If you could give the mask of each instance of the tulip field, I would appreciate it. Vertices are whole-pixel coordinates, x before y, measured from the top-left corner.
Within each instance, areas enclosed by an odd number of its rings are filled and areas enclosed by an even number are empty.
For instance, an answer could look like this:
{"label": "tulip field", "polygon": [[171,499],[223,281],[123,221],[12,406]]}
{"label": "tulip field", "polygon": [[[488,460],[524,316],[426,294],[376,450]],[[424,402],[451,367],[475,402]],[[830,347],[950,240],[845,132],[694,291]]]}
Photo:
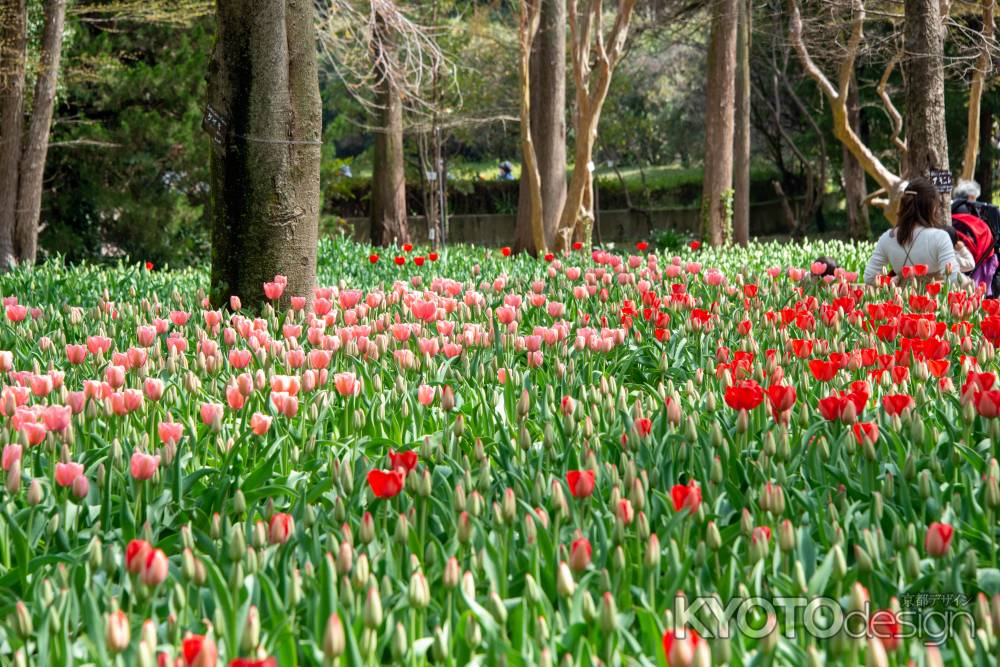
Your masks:
{"label": "tulip field", "polygon": [[[535,258],[479,248],[373,250],[347,241],[324,240],[315,294],[286,294],[281,275],[260,288],[273,304],[253,313],[236,302],[208,304],[208,272],[137,265],[67,267],[57,262],[0,276],[4,312],[0,329],[2,488],[0,492],[0,665],[332,666],[343,665],[996,665],[1000,654],[1000,572],[996,547],[1000,496],[999,301],[922,278],[916,266],[903,280],[866,288],[857,281],[872,246],[830,241],[713,249],[692,244],[674,257],[640,245]],[[824,279],[824,255],[843,267]]]}

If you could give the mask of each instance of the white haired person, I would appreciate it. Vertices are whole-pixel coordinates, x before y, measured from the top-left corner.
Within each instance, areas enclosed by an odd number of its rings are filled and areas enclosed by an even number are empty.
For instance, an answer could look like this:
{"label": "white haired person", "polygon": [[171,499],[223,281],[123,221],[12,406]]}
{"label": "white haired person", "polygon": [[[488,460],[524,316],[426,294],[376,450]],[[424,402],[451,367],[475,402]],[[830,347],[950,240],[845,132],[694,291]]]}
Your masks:
{"label": "white haired person", "polygon": [[912,275],[955,280],[959,278],[958,262],[950,236],[945,230],[937,226],[939,196],[936,188],[928,178],[918,177],[904,184],[896,226],[886,232],[879,238],[874,252],[864,272],[864,282],[869,285],[876,285],[880,276],[887,274],[908,277]]}
{"label": "white haired person", "polygon": [[961,179],[953,190],[953,194],[952,213],[966,213],[978,216],[974,202],[980,197],[981,193],[980,185],[976,181]]}

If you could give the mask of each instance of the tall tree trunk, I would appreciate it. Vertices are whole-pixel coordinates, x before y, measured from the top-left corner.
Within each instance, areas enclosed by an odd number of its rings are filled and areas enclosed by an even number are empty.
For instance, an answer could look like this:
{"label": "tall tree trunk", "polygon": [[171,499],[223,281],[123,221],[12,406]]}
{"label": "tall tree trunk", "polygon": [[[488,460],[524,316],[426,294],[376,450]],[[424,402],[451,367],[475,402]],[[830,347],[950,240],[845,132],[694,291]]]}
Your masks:
{"label": "tall tree trunk", "polygon": [[519,44],[520,58],[519,69],[520,87],[520,126],[522,157],[521,185],[527,184],[529,195],[528,213],[530,229],[530,251],[534,254],[545,252],[547,248],[543,217],[543,204],[540,174],[532,134],[531,113],[532,109],[530,63],[532,56],[532,45],[537,34],[540,21],[540,0],[520,0]]}
{"label": "tall tree trunk", "polygon": [[[903,168],[904,178],[912,179],[918,176],[927,176],[930,169],[949,170],[949,162],[945,118],[943,54],[943,32],[939,0],[904,0],[904,51],[903,64],[907,118],[906,129],[906,153]],[[945,224],[948,218],[950,193],[942,193],[939,224]]]}
{"label": "tall tree trunk", "polygon": [[751,148],[750,126],[751,108],[750,50],[752,10],[749,0],[739,0],[739,11],[736,55],[737,63],[735,109],[733,233],[734,241],[742,246],[749,242],[749,223],[751,176],[750,168]]}
{"label": "tall tree trunk", "polygon": [[[567,196],[566,163],[566,15],[564,0],[541,0],[539,31],[535,38],[530,63],[530,117],[531,132],[541,184],[542,214],[546,245],[553,245],[558,222]],[[532,243],[530,209],[530,185],[525,181],[523,169],[519,190],[515,245],[516,249],[537,252]]]}
{"label": "tall tree trunk", "polygon": [[66,6],[66,0],[46,0],[44,10],[44,24],[31,118],[18,172],[18,206],[14,238],[15,252],[21,263],[34,264],[36,258],[44,172],[56,91],[56,84],[60,65]]}
{"label": "tall tree trunk", "polygon": [[[871,235],[869,212],[865,202],[867,195],[865,173],[861,164],[846,147],[842,145],[842,177],[845,194],[849,236],[853,239],[868,240]],[[856,135],[861,136],[861,109],[856,82],[852,80],[847,99],[847,122]]]}
{"label": "tall tree trunk", "polygon": [[990,51],[994,33],[994,8],[995,0],[982,0],[982,40],[981,51],[977,58],[970,87],[967,117],[967,136],[961,175],[962,179],[968,180],[973,178],[977,163],[977,158],[980,147],[981,104],[985,82],[991,68],[991,62]]}
{"label": "tall tree trunk", "polygon": [[25,0],[0,0],[0,269],[4,270],[13,264],[16,258],[13,241],[16,222],[18,176],[23,128],[23,96],[25,81],[25,69],[27,32]]}
{"label": "tall tree trunk", "polygon": [[701,211],[701,234],[703,239],[713,245],[720,245],[729,240],[731,232],[728,199],[731,193],[733,180],[733,147],[738,0],[712,0],[711,29],[707,68],[706,143],[704,162],[704,178]]}
{"label": "tall tree trunk", "polygon": [[209,102],[225,126],[219,142],[214,143],[211,159],[213,210],[212,300],[218,306],[234,294],[246,305],[253,309],[264,301],[263,284],[278,274],[286,276],[288,281],[279,305],[284,306],[292,295],[312,299],[315,276],[317,232],[320,203],[319,186],[321,115],[312,2],[308,0],[217,0],[217,24],[216,43],[209,75]]}
{"label": "tall tree trunk", "polygon": [[566,201],[560,216],[555,241],[556,249],[566,250],[573,238],[589,245],[594,213],[594,195],[592,165],[592,155],[601,113],[609,88],[613,72],[623,52],[636,0],[619,0],[613,26],[606,37],[602,34],[603,8],[602,0],[590,0],[582,13],[578,9],[578,0],[567,0],[567,16],[572,42],[571,50],[576,103],[573,116],[575,140],[574,153],[574,168],[567,190]]}
{"label": "tall tree trunk", "polygon": [[980,149],[976,174],[976,179],[981,189],[980,200],[988,202],[993,202],[994,164],[996,155],[995,142],[995,118],[992,105],[987,103],[982,106],[980,125]]}
{"label": "tall tree trunk", "polygon": [[[376,76],[379,83],[376,91],[377,125],[374,148],[372,181],[371,236],[373,245],[387,245],[410,242],[407,218],[403,134],[403,105],[398,87],[393,78],[393,74],[386,70],[387,56],[375,55]],[[380,48],[389,48],[389,37],[384,33],[379,40]]]}

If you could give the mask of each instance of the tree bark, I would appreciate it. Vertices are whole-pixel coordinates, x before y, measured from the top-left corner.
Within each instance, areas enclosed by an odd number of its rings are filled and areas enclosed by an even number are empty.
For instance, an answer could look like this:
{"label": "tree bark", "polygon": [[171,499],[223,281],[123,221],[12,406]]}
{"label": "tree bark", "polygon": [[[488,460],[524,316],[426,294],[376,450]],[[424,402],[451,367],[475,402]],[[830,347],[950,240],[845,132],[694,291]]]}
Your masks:
{"label": "tree bark", "polygon": [[[539,28],[531,55],[529,74],[531,140],[534,146],[541,186],[542,216],[546,245],[551,246],[554,241],[559,219],[567,197],[566,160],[566,14],[564,0],[541,0]],[[539,248],[533,247],[530,211],[530,185],[525,178],[522,169],[517,214],[515,249],[537,253]]]}
{"label": "tree bark", "polygon": [[56,85],[60,65],[66,7],[66,0],[46,0],[44,8],[44,23],[40,55],[39,70],[37,74],[31,118],[18,170],[18,203],[14,239],[15,253],[21,263],[34,264],[36,259],[44,172],[55,99]]}
{"label": "tree bark", "polygon": [[23,128],[23,100],[27,34],[25,0],[0,0],[0,269],[6,269],[16,261],[13,242],[16,223],[18,176]]}
{"label": "tree bark", "polygon": [[233,294],[252,310],[264,301],[262,285],[280,274],[288,279],[279,307],[286,305],[292,295],[312,300],[315,277],[317,231],[320,202],[319,184],[321,116],[312,3],[308,0],[217,0],[217,35],[209,76],[209,104],[227,123],[222,141],[213,145],[211,164],[213,211],[212,300],[218,307]]}
{"label": "tree bark", "polygon": [[983,105],[980,123],[980,148],[978,160],[978,167],[975,175],[981,189],[980,200],[987,202],[993,202],[994,164],[996,153],[994,135],[995,124],[993,108],[989,103]]}
{"label": "tree bark", "polygon": [[[866,204],[867,192],[864,170],[859,162],[844,145],[842,151],[842,177],[846,200],[848,232],[852,239],[867,240],[871,237],[870,219]],[[847,122],[856,135],[861,136],[861,107],[856,82],[852,81],[847,99]]]}
{"label": "tree bark", "polygon": [[583,13],[577,11],[578,0],[567,0],[567,15],[572,41],[572,60],[576,102],[573,118],[575,138],[574,155],[574,169],[567,190],[566,201],[560,216],[555,242],[556,249],[566,250],[574,238],[589,245],[594,213],[594,199],[592,166],[592,155],[602,108],[608,92],[612,75],[624,48],[636,0],[620,0],[615,17],[614,24],[607,38],[602,33],[602,0],[591,0]]}
{"label": "tree bark", "polygon": [[991,62],[990,51],[994,33],[994,6],[995,0],[982,0],[982,47],[977,59],[970,87],[967,118],[967,137],[961,175],[962,179],[969,180],[973,178],[976,167],[980,144],[981,102],[986,78],[991,68]]}
{"label": "tree bark", "polygon": [[543,217],[543,200],[541,180],[532,134],[531,113],[532,109],[530,63],[532,56],[532,46],[538,31],[540,20],[540,0],[521,0],[519,33],[520,66],[519,70],[520,86],[520,126],[522,157],[521,185],[526,184],[529,192],[528,213],[530,229],[530,250],[533,254],[544,253],[547,249]]}
{"label": "tree bark", "polygon": [[706,97],[706,145],[704,161],[704,178],[701,208],[701,235],[703,240],[713,245],[721,245],[731,239],[731,223],[728,204],[733,182],[733,151],[738,0],[711,0],[711,27],[707,69]]}
{"label": "tree bark", "polygon": [[[903,165],[903,177],[909,179],[927,175],[931,169],[949,170],[949,160],[945,120],[943,50],[943,32],[939,0],[904,0],[904,43],[903,64],[907,118],[906,129],[906,153]],[[949,216],[950,193],[941,193],[942,206],[939,206],[939,224],[945,224]]]}
{"label": "tree bark", "polygon": [[[373,244],[382,246],[410,242],[407,218],[403,134],[403,106],[399,89],[387,67],[388,54],[374,54],[376,77],[379,82],[376,91],[377,127],[374,146],[372,184],[371,235]],[[390,36],[383,30],[375,48],[390,48]],[[383,27],[380,21],[376,27]]]}
{"label": "tree bark", "polygon": [[736,53],[737,64],[735,105],[733,234],[735,243],[746,245],[749,241],[749,222],[751,175],[750,169],[751,161],[750,121],[751,115],[750,50],[752,10],[749,0],[739,0],[739,10]]}

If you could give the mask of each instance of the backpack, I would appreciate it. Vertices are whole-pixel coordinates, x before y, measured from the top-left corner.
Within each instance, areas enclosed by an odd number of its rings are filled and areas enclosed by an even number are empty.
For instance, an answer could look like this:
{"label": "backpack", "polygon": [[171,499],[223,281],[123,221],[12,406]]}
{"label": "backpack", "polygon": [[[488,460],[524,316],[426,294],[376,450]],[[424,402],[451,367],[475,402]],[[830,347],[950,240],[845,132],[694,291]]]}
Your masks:
{"label": "backpack", "polygon": [[994,235],[987,223],[978,217],[965,213],[957,213],[952,215],[952,224],[959,239],[963,242],[970,252],[975,262],[977,267],[994,254]]}
{"label": "backpack", "polygon": [[[969,214],[985,222],[992,234],[993,242],[993,249],[996,256],[1000,258],[1000,208],[984,202],[964,199],[954,201],[951,206],[952,214]],[[991,292],[993,296],[1000,295],[1000,270],[993,274],[991,281]]]}

